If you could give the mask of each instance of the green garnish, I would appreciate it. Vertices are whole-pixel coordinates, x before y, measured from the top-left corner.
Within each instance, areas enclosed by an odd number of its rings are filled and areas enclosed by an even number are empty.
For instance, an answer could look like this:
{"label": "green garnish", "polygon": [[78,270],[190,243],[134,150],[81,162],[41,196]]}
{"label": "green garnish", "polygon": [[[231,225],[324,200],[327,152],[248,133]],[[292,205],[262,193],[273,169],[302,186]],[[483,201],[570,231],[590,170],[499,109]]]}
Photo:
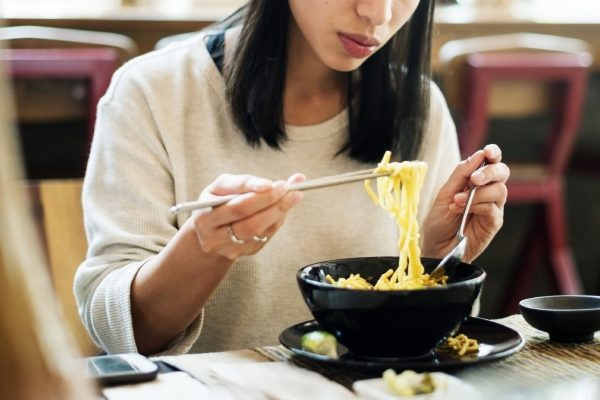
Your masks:
{"label": "green garnish", "polygon": [[301,337],[301,345],[304,350],[309,351],[313,353],[322,355],[333,358],[337,358],[337,340],[335,336],[325,331],[312,331],[305,334]]}

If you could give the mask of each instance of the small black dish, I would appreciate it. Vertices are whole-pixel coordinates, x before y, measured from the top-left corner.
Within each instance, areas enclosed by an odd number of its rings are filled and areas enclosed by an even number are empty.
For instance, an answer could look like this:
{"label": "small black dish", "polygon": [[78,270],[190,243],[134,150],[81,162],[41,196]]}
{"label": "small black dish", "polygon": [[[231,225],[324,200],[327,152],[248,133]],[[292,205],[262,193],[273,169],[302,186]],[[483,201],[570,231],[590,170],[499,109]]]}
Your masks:
{"label": "small black dish", "polygon": [[[485,271],[468,263],[460,263],[446,285],[409,290],[355,290],[336,287],[326,282],[325,276],[330,274],[333,279],[346,278],[352,273],[358,274],[373,285],[386,270],[397,268],[398,257],[360,257],[319,262],[304,267],[297,272],[297,280],[304,299],[314,317],[324,329],[337,337],[338,341],[356,354],[372,357],[427,357],[439,341],[458,328],[463,320],[470,314],[472,306],[480,291],[485,278]],[[426,271],[432,271],[440,260],[423,258],[422,262]]]}
{"label": "small black dish", "polygon": [[301,339],[303,335],[311,331],[324,329],[316,321],[312,320],[289,327],[280,334],[279,340],[282,345],[294,353],[295,357],[316,362],[327,366],[355,370],[370,370],[374,372],[380,372],[386,369],[391,368],[398,370],[411,369],[418,371],[428,371],[453,370],[475,364],[479,364],[503,358],[515,353],[523,347],[525,340],[518,332],[506,326],[496,322],[480,318],[468,317],[463,323],[459,332],[477,340],[479,344],[479,351],[475,354],[471,354],[461,357],[450,351],[442,344],[438,344],[428,356],[416,359],[410,358],[399,358],[365,357],[350,352],[346,347],[338,343],[338,359],[310,352],[303,349],[301,345]]}
{"label": "small black dish", "polygon": [[583,342],[593,340],[595,332],[600,330],[600,296],[584,295],[554,295],[524,299],[519,304],[520,311],[524,319],[532,326],[537,329],[548,333],[551,340],[558,342]]}

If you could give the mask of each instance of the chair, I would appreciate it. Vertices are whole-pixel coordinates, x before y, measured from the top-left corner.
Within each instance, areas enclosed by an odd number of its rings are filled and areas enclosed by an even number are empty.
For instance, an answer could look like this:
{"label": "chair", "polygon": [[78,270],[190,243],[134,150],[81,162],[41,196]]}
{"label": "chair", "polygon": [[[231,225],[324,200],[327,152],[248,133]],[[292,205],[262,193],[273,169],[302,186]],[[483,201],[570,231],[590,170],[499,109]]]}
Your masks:
{"label": "chair", "polygon": [[29,178],[79,177],[83,175],[93,132],[98,101],[105,92],[115,69],[125,61],[138,53],[134,42],[126,36],[118,34],[46,27],[17,26],[0,28],[0,43],[7,49],[0,53],[8,65],[9,73],[13,78],[19,126]]}
{"label": "chair", "polygon": [[443,85],[451,108],[456,115],[460,147],[464,156],[470,154],[485,145],[490,118],[521,118],[534,115],[545,115],[550,122],[544,139],[533,159],[510,163],[511,177],[508,183],[508,204],[537,204],[536,215],[509,284],[510,288],[503,299],[502,312],[506,314],[516,312],[519,300],[525,297],[532,284],[536,268],[543,254],[549,254],[550,273],[559,294],[577,294],[583,291],[566,235],[567,230],[564,199],[564,177],[577,131],[583,105],[588,67],[592,64],[588,45],[578,40],[537,34],[515,34],[459,40],[448,42],[440,50],[440,58],[446,69],[443,78]]}
{"label": "chair", "polygon": [[[8,64],[9,75],[15,80],[24,80],[48,78],[61,79],[79,79],[87,81],[87,122],[84,146],[81,150],[81,154],[87,154],[93,134],[96,114],[96,108],[100,98],[106,91],[117,65],[117,53],[112,49],[90,48],[88,49],[10,49],[2,51],[3,58]],[[84,159],[80,167],[81,175],[84,171]],[[21,111],[20,116],[26,115]],[[56,118],[56,114],[51,117]]]}
{"label": "chair", "polygon": [[111,48],[118,52],[118,63],[119,65],[139,54],[139,49],[135,42],[127,36],[121,34],[74,29],[60,28],[37,26],[14,26],[0,28],[0,40],[6,48],[79,48],[83,47],[88,48]]}
{"label": "chair", "polygon": [[88,355],[98,354],[99,350],[92,342],[87,331],[80,320],[73,292],[73,284],[75,271],[79,265],[86,257],[87,243],[83,223],[83,214],[81,202],[82,179],[52,180],[28,181],[26,185],[30,194],[34,217],[45,251],[56,295],[63,309],[67,324],[71,330],[83,354]]}

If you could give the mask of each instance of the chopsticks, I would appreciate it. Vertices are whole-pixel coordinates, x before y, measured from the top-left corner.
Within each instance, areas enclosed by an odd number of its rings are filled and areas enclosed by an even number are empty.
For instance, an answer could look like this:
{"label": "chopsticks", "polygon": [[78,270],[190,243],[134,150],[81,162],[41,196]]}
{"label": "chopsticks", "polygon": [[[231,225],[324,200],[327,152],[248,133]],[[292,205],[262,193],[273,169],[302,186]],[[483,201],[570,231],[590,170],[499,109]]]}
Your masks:
{"label": "chopsticks", "polygon": [[[358,181],[386,176],[393,172],[382,172],[374,173],[372,168],[366,170],[356,171],[342,174],[317,178],[298,183],[291,184],[288,190],[293,191],[298,190],[302,191],[339,185]],[[200,209],[214,207],[221,205],[241,195],[239,194],[235,194],[220,197],[216,199],[207,201],[195,201],[180,203],[170,208],[170,213],[175,215],[184,212]]]}

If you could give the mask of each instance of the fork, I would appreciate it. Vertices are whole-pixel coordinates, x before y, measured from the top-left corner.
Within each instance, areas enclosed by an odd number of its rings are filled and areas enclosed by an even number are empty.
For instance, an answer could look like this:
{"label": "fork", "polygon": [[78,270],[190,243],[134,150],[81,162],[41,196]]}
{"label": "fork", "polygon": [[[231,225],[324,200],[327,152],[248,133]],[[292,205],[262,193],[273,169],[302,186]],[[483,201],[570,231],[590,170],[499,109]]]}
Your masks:
{"label": "fork", "polygon": [[[463,212],[461,223],[457,232],[458,243],[440,262],[430,274],[430,277],[435,280],[441,279],[444,275],[448,275],[453,272],[455,267],[460,263],[466,251],[468,240],[464,233],[467,218],[477,186],[472,185],[469,190],[467,203]],[[477,168],[479,169],[485,165],[485,161]]]}

